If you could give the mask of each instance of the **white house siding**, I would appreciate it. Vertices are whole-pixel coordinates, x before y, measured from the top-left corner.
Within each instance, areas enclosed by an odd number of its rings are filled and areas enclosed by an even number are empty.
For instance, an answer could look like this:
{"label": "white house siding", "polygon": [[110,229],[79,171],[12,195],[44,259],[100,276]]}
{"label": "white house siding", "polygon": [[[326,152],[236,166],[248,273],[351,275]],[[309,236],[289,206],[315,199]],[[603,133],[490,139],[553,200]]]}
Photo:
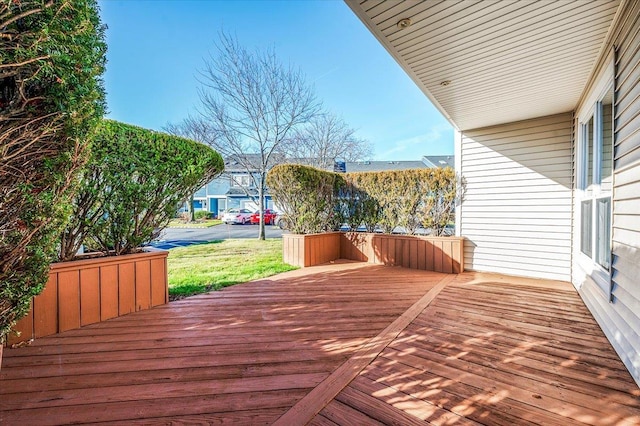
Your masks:
{"label": "white house siding", "polygon": [[614,29],[614,42],[618,49],[615,71],[616,98],[615,103],[615,128],[613,212],[612,259],[612,276],[611,301],[588,275],[578,282],[579,291],[587,305],[636,381],[640,386],[640,82],[640,1],[628,1],[618,28]]}
{"label": "white house siding", "polygon": [[571,255],[572,155],[572,113],[566,113],[536,119],[462,132],[460,147],[460,171],[466,182],[466,191],[460,211],[460,232],[465,238],[465,269],[551,279],[570,280]]}

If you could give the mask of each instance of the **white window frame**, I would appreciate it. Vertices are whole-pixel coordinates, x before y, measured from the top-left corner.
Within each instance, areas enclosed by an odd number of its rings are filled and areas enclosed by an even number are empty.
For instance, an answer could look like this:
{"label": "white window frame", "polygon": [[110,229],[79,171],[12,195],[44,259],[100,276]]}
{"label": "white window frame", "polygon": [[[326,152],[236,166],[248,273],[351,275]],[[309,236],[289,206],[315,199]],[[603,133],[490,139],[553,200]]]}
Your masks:
{"label": "white window frame", "polygon": [[[579,266],[590,275],[607,298],[611,297],[612,243],[613,213],[613,166],[611,171],[612,179],[611,188],[607,191],[602,191],[602,160],[601,156],[603,139],[601,136],[603,127],[602,100],[614,90],[613,71],[612,59],[585,102],[584,107],[578,114],[577,132],[578,140],[576,154],[576,200],[575,207],[577,244],[575,245],[576,259]],[[598,200],[609,198],[609,269],[602,267],[597,261],[597,239],[598,229],[597,224]],[[582,202],[592,200],[591,213],[591,257],[582,252]],[[589,141],[587,123],[593,117],[593,153],[592,158],[588,158],[588,147]],[[611,125],[612,137],[612,150],[614,142],[613,137],[615,130],[613,121],[615,116],[612,109],[612,121]],[[588,182],[589,167],[593,170],[592,182]]]}
{"label": "white window frame", "polygon": [[251,175],[247,174],[232,174],[230,177],[231,181],[231,185],[232,187],[247,188],[252,188],[253,186],[253,181]]}

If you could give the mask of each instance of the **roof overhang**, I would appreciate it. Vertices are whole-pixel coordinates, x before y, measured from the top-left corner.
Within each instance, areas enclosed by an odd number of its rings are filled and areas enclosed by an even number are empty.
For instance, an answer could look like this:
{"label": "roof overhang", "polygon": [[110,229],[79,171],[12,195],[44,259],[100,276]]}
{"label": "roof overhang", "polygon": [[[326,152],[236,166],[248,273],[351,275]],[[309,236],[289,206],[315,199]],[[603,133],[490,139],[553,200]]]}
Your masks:
{"label": "roof overhang", "polygon": [[[621,0],[536,1],[532,0],[441,0],[415,1],[345,0],[348,5],[384,46],[445,117],[459,130],[464,130],[517,121],[570,111],[576,108],[601,55]],[[409,18],[410,25],[403,27],[399,22]]]}

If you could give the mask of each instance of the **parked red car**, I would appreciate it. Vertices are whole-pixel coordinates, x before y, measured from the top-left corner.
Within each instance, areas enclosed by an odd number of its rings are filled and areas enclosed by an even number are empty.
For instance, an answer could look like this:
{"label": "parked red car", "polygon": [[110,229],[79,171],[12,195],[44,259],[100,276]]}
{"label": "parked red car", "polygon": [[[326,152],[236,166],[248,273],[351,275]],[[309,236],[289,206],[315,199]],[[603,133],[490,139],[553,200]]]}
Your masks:
{"label": "parked red car", "polygon": [[[267,208],[264,212],[265,225],[270,225],[274,224],[275,219],[277,215],[278,214],[274,211]],[[259,224],[260,218],[259,211],[257,211],[251,215],[250,219],[250,223],[253,224]]]}

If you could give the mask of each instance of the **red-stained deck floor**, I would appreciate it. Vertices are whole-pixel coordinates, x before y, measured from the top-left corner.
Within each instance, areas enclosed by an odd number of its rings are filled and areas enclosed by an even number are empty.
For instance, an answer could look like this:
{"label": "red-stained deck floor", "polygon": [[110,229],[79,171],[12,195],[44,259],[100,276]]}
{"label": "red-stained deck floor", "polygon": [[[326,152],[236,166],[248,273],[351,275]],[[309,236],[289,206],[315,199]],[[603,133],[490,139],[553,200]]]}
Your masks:
{"label": "red-stained deck floor", "polygon": [[356,263],[339,263],[285,273],[269,279],[239,285],[38,340],[28,347],[5,350],[0,377],[0,424],[25,425],[113,422],[122,424],[195,423],[264,424],[520,424],[640,424],[640,391],[570,284],[473,273],[452,275]]}

